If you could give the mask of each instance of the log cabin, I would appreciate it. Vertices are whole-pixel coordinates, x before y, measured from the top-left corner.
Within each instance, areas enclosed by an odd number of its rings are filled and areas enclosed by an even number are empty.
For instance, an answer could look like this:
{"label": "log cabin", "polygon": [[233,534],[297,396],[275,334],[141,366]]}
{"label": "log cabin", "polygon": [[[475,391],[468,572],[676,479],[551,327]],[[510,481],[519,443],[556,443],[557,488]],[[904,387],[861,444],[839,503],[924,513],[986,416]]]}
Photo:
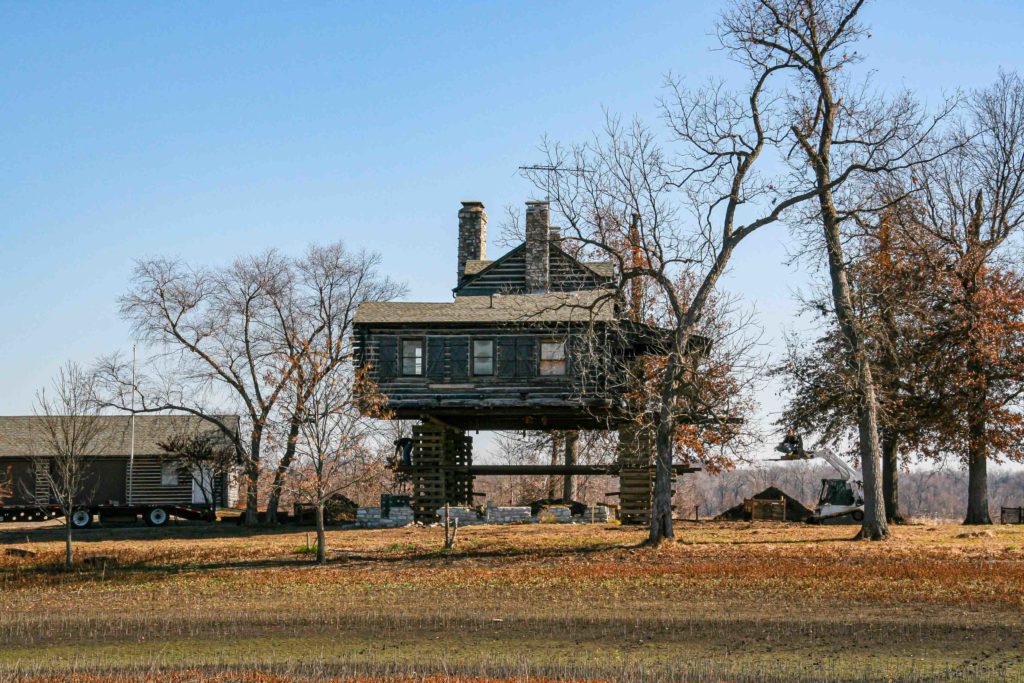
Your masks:
{"label": "log cabin", "polygon": [[[159,445],[178,435],[209,434],[222,439],[219,429],[207,421],[189,415],[136,415],[134,434],[134,455],[129,466],[132,443],[131,417],[126,415],[104,415],[96,418],[99,422],[98,434],[88,451],[81,506],[174,505],[211,504],[207,499],[213,493],[217,504],[230,506],[238,501],[228,475],[220,474],[215,481],[199,481],[203,473],[192,473],[165,453]],[[36,416],[0,416],[0,479],[3,483],[0,507],[46,506],[53,502],[44,471],[54,454],[43,419]],[[220,416],[221,421],[238,430],[237,416]]]}
{"label": "log cabin", "polygon": [[[649,352],[649,343],[660,331],[624,320],[612,263],[581,261],[564,249],[559,229],[550,226],[548,202],[527,202],[525,216],[525,241],[494,260],[486,259],[487,214],[481,201],[466,201],[458,212],[458,259],[452,302],[367,302],[360,305],[354,323],[356,362],[376,385],[394,419],[418,420],[404,469],[412,478],[414,511],[418,519],[430,521],[443,503],[472,504],[472,439],[467,430],[551,430],[616,429],[625,421],[623,371],[629,359]],[[620,474],[620,501],[625,520],[644,524],[649,515],[651,486],[650,452],[625,455],[607,472]],[[551,474],[573,474],[568,462],[565,468],[552,467]]]}

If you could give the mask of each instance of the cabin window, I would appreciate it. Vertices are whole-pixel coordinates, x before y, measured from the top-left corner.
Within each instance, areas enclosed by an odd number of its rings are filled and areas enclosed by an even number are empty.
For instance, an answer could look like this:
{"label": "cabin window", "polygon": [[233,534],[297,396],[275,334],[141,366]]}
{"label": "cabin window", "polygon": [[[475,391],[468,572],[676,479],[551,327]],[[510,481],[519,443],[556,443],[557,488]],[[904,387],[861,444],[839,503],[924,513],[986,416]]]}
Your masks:
{"label": "cabin window", "polygon": [[161,465],[161,484],[164,486],[179,486],[179,472],[180,468],[178,463],[174,462],[163,462]]}
{"label": "cabin window", "polygon": [[493,375],[494,371],[494,340],[474,340],[472,344],[473,356],[473,375]]}
{"label": "cabin window", "polygon": [[423,340],[402,340],[401,348],[402,354],[402,374],[410,376],[423,376],[423,367],[424,345]]}
{"label": "cabin window", "polygon": [[541,342],[540,351],[540,374],[543,376],[554,376],[565,375],[567,368],[565,346],[565,339],[557,339],[555,340],[545,340]]}

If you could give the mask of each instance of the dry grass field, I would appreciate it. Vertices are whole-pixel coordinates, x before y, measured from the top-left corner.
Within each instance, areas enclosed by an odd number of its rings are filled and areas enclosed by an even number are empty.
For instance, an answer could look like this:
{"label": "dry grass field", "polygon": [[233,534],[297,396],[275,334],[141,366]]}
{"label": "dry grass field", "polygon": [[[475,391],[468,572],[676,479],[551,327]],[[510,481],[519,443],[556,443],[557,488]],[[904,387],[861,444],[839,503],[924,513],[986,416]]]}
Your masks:
{"label": "dry grass field", "polygon": [[[819,527],[773,523],[681,525],[682,543],[656,549],[638,548],[644,532],[617,527],[544,525],[464,528],[456,551],[441,551],[442,531],[436,528],[329,532],[334,559],[327,568],[312,567],[301,550],[307,533],[295,530],[250,532],[231,526],[183,526],[169,530],[127,528],[83,531],[76,551],[91,564],[68,575],[58,570],[62,547],[56,530],[0,528],[0,679],[101,681],[150,680],[277,683],[338,678],[364,681],[593,680],[623,681],[1024,680],[1024,527],[997,526],[984,531],[952,525],[919,525],[897,528],[895,540],[881,544],[849,541],[853,527]],[[10,554],[13,548],[33,551],[27,558]]]}

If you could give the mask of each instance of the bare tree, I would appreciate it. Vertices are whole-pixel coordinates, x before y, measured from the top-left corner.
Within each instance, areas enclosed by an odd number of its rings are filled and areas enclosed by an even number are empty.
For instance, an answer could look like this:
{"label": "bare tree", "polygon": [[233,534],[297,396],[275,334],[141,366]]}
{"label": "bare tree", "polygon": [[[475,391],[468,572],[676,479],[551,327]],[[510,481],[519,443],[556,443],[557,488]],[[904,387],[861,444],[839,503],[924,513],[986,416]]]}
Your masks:
{"label": "bare tree", "polygon": [[234,473],[239,465],[236,450],[231,442],[226,441],[221,434],[196,429],[176,434],[164,441],[157,444],[160,449],[164,451],[168,460],[187,471],[194,485],[200,492],[204,500],[211,505],[210,514],[211,520],[215,519],[218,502],[225,504],[224,500],[218,501],[217,497],[220,485],[224,478]]}
{"label": "bare tree", "polygon": [[285,484],[298,498],[312,504],[316,508],[317,564],[326,564],[325,509],[333,497],[382,474],[381,464],[387,450],[381,447],[381,438],[385,433],[382,421],[387,420],[386,400],[367,377],[365,370],[355,370],[353,364],[335,365],[330,354],[303,354],[304,395],[297,443],[295,471]]}
{"label": "bare tree", "polygon": [[865,343],[865,335],[854,310],[842,226],[879,207],[865,206],[856,190],[858,184],[867,184],[881,176],[904,174],[942,153],[927,149],[934,130],[953,108],[950,102],[934,117],[926,116],[908,92],[888,100],[864,86],[854,86],[845,72],[861,58],[854,45],[868,32],[858,17],[865,0],[736,0],[720,22],[720,37],[726,49],[749,68],[770,69],[784,66],[790,75],[787,109],[788,127],[794,139],[788,158],[795,183],[811,183],[815,203],[802,222],[819,227],[827,259],[835,317],[845,342],[847,358],[856,381],[855,393],[858,399],[858,432],[865,487],[865,518],[860,536],[876,540],[888,537],[881,484],[877,397],[872,367]]}
{"label": "bare tree", "polygon": [[[129,366],[115,355],[101,363],[108,405],[128,410],[134,390],[139,412],[174,410],[196,415],[214,424],[232,443],[244,468],[247,486],[246,523],[257,522],[258,482],[268,445],[277,447],[278,455],[268,503],[268,520],[274,520],[283,481],[295,456],[300,423],[310,386],[301,376],[303,354],[328,352],[333,366],[344,364],[352,357],[348,335],[357,306],[364,301],[388,300],[404,293],[404,287],[378,274],[379,256],[365,252],[350,252],[340,244],[310,247],[302,256],[293,259],[272,251],[260,255],[240,258],[225,268],[201,268],[162,258],[137,262],[131,290],[121,300],[121,311],[139,337],[153,345],[157,352],[133,387]],[[245,431],[240,432],[224,422],[225,405],[242,414]]]}
{"label": "bare tree", "polygon": [[[770,79],[792,66],[784,63],[767,66],[749,64],[750,87],[742,94],[729,93],[719,82],[691,91],[672,81],[662,109],[677,150],[671,157],[648,128],[636,121],[628,127],[611,117],[603,134],[590,143],[568,147],[545,142],[546,164],[557,172],[529,176],[548,193],[568,227],[565,234],[590,253],[613,262],[618,278],[608,298],[645,307],[647,312],[632,311],[638,323],[654,323],[665,331],[657,346],[660,359],[649,419],[655,432],[656,460],[655,490],[649,540],[652,545],[673,537],[671,505],[672,465],[681,426],[693,422],[701,406],[694,387],[701,377],[694,364],[699,362],[700,328],[717,286],[737,246],[753,232],[778,221],[786,210],[815,195],[812,190],[785,187],[760,167],[771,168],[766,152],[782,142],[788,132],[773,119],[779,99],[765,94]],[[710,414],[696,418],[729,431],[733,416]]]}
{"label": "bare tree", "polygon": [[88,468],[101,446],[101,424],[98,405],[95,399],[93,376],[85,372],[76,363],[68,362],[61,368],[51,384],[51,390],[42,389],[37,394],[35,411],[48,454],[34,457],[34,465],[37,475],[44,477],[51,496],[62,512],[65,528],[65,570],[73,569],[73,537],[72,515],[89,513],[79,509],[89,492]]}

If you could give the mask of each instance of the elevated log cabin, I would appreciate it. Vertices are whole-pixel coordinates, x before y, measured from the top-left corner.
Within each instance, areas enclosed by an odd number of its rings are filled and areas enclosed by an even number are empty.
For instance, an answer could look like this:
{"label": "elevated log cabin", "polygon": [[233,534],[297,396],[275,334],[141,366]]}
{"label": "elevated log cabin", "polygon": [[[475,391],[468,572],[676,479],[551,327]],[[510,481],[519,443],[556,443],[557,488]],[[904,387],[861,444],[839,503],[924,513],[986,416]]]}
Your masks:
{"label": "elevated log cabin", "polygon": [[[211,503],[206,498],[215,490],[217,504],[232,505],[237,501],[227,476],[220,476],[216,482],[206,481],[200,486],[196,476],[166,454],[159,445],[178,435],[211,434],[218,438],[221,434],[213,425],[196,417],[184,415],[136,415],[135,420],[135,440],[134,457],[129,469],[129,456],[131,452],[131,417],[122,415],[97,417],[100,422],[99,432],[88,456],[81,506],[123,506],[130,501],[134,505],[182,505]],[[38,469],[47,467],[53,455],[46,428],[37,416],[0,416],[0,480],[3,484],[0,507],[44,506],[53,503],[46,476]],[[224,415],[223,420],[237,429],[238,417]]]}
{"label": "elevated log cabin", "polygon": [[[404,468],[412,477],[414,510],[419,519],[429,520],[443,503],[468,504],[472,502],[472,441],[466,430],[517,429],[564,430],[616,428],[623,420],[624,362],[647,351],[646,341],[659,331],[624,322],[611,264],[579,261],[564,250],[558,229],[550,226],[547,202],[527,202],[524,242],[494,261],[486,259],[486,213],[481,202],[463,202],[459,215],[458,265],[451,303],[370,302],[360,305],[354,323],[358,367],[365,368],[383,395],[394,418],[422,420],[414,430],[410,456]],[[620,474],[620,500],[626,521],[644,523],[649,515],[651,487],[650,452],[621,454],[619,465],[608,471]]]}

